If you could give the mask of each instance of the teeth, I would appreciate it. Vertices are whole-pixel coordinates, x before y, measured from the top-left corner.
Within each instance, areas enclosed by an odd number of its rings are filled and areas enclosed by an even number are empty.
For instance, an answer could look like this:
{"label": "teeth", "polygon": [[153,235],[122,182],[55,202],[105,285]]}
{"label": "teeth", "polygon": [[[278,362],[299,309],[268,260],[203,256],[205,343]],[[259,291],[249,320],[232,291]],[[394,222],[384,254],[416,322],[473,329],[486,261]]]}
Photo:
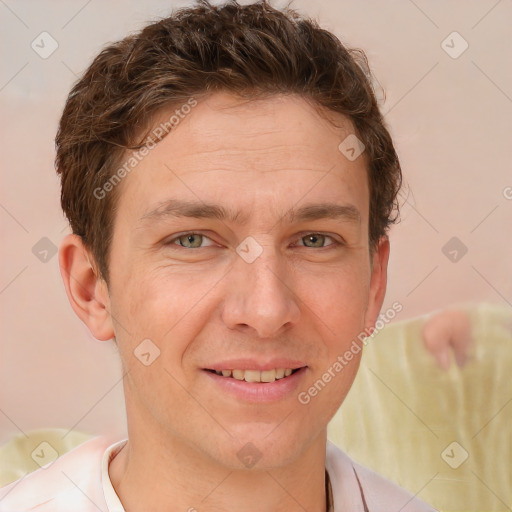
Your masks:
{"label": "teeth", "polygon": [[260,377],[260,381],[263,382],[274,382],[276,379],[276,370],[269,370],[265,371],[262,371]]}
{"label": "teeth", "polygon": [[261,382],[261,372],[260,372],[256,370],[245,370],[245,374],[244,378],[246,382]]}
{"label": "teeth", "polygon": [[276,379],[280,379],[284,377],[285,375],[285,369],[277,369],[276,372]]}
{"label": "teeth", "polygon": [[244,380],[244,376],[245,372],[242,370],[233,370],[232,373],[232,377],[238,380]]}
{"label": "teeth", "polygon": [[242,370],[238,369],[230,370],[215,371],[216,375],[221,375],[225,377],[232,377],[238,380],[244,380],[247,382],[261,382],[270,383],[288,376],[292,374],[293,369],[286,369],[281,368],[263,371],[253,370]]}

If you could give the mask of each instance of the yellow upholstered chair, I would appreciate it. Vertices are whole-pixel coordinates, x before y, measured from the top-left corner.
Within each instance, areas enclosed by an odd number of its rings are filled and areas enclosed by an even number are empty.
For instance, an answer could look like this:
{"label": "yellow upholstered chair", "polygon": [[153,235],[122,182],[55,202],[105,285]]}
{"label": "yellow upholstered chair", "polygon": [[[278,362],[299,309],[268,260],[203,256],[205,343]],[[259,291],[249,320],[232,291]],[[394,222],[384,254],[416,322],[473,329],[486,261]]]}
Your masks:
{"label": "yellow upholstered chair", "polygon": [[421,332],[428,315],[388,325],[372,338],[367,339],[359,372],[346,400],[329,425],[329,438],[355,459],[401,485],[441,511],[511,511],[512,500],[512,308],[486,304],[478,304],[464,307],[470,317],[474,346],[471,360],[462,370],[452,362],[449,372],[441,370],[423,346]]}
{"label": "yellow upholstered chair", "polygon": [[18,434],[10,439],[9,441],[0,447],[0,487],[4,486],[13,481],[18,479],[39,468],[38,459],[37,454],[45,450],[45,443],[49,443],[50,447],[47,451],[52,451],[47,456],[51,455],[53,460],[54,452],[56,452],[55,457],[59,456],[92,437],[90,434],[59,428],[50,428],[46,429],[40,429],[26,432],[26,436],[23,434]]}

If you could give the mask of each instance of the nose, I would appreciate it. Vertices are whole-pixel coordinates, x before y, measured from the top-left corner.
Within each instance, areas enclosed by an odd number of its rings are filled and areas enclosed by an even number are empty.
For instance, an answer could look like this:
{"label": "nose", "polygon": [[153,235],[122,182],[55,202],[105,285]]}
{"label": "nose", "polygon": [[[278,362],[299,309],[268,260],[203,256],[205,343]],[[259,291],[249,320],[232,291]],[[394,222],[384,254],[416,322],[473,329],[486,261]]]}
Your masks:
{"label": "nose", "polygon": [[240,330],[249,335],[252,334],[262,338],[269,338],[277,336],[297,323],[300,317],[299,300],[294,290],[294,283],[291,277],[292,273],[287,272],[286,265],[272,249],[267,247],[259,257],[250,264],[238,257],[229,276],[225,299],[223,303],[222,318],[225,325],[232,330]]}

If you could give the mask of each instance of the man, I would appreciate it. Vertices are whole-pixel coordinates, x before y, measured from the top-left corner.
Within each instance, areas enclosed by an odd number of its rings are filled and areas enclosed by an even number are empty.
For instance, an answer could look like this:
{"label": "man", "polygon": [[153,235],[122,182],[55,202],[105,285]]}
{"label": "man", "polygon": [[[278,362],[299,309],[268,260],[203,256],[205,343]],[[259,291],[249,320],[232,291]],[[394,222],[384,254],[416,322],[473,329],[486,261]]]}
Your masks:
{"label": "man", "polygon": [[[60,246],[59,260],[66,290],[73,309],[98,340],[115,340],[122,361],[129,439],[121,441],[102,436],[79,446],[50,465],[1,490],[0,511],[188,511],[420,511],[433,510],[411,494],[354,461],[327,440],[326,427],[348,393],[358,369],[363,335],[371,333],[384,299],[389,251],[387,228],[393,220],[401,177],[399,162],[375,100],[361,53],[347,51],[334,36],[292,11],[280,12],[264,2],[242,7],[233,2],[217,8],[203,1],[104,49],[70,93],[59,127],[56,162],[62,185],[62,205],[74,232]],[[338,357],[352,347],[353,357],[342,364]],[[311,390],[320,379],[326,385],[313,396]]]}

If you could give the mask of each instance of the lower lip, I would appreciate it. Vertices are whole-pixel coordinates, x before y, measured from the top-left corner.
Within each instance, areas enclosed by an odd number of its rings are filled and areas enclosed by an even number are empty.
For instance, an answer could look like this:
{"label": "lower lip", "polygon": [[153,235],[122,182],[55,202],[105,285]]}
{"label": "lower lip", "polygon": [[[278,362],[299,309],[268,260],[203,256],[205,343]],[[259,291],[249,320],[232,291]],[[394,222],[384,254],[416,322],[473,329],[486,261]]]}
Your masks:
{"label": "lower lip", "polygon": [[224,392],[233,396],[240,400],[255,403],[268,403],[282,400],[294,392],[297,388],[301,380],[307,371],[307,367],[303,367],[289,376],[270,383],[247,382],[243,380],[238,380],[232,377],[223,377],[207,370],[202,371],[212,380],[214,384],[219,386]]}

